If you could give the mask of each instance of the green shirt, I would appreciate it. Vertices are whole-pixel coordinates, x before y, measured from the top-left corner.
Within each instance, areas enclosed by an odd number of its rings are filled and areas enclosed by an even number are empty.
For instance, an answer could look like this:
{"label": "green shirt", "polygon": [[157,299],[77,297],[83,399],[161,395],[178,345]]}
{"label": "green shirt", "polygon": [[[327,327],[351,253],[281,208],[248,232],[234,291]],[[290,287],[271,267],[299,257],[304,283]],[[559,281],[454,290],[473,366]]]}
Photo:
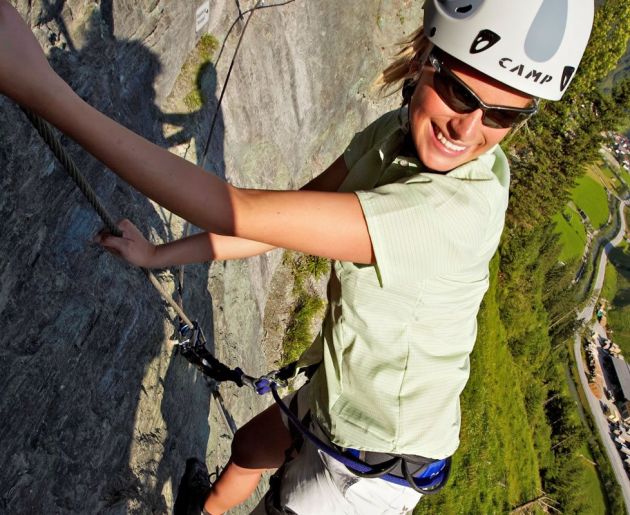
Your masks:
{"label": "green shirt", "polygon": [[476,339],[476,316],[488,283],[488,264],[498,246],[508,200],[509,170],[506,158],[498,145],[482,156],[447,173],[425,172],[417,157],[400,155],[409,128],[406,108],[386,114],[354,137],[344,155],[349,174],[339,191],[355,191],[363,208],[376,259],[376,265],[361,265],[350,262],[335,262],[329,286],[329,307],[320,334],[301,362],[324,361],[312,380],[311,406],[318,421],[337,445],[358,449],[442,458],[452,455],[459,444],[460,415],[459,398],[469,376],[469,355]]}

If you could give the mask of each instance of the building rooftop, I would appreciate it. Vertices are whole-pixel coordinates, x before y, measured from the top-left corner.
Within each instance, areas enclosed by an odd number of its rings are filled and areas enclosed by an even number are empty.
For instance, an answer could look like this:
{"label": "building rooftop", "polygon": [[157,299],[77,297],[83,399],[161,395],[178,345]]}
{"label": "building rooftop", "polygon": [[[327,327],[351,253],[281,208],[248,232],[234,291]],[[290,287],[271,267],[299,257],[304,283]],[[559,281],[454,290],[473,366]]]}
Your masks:
{"label": "building rooftop", "polygon": [[628,364],[623,360],[618,358],[612,357],[612,362],[620,384],[622,391],[625,400],[630,400],[630,368]]}

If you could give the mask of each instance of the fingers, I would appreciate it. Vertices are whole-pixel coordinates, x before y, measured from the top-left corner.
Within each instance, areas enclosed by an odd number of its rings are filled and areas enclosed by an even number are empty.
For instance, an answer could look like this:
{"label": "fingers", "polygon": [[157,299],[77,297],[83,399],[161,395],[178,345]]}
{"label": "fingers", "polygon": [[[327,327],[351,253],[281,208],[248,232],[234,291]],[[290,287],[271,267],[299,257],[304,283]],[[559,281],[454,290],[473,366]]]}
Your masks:
{"label": "fingers", "polygon": [[132,264],[138,266],[151,266],[153,256],[155,253],[155,247],[145,238],[137,227],[128,218],[120,221],[117,225],[123,235],[115,236],[106,230],[102,231],[95,236],[94,241],[100,245],[106,250],[122,258]]}
{"label": "fingers", "polygon": [[122,219],[117,225],[118,229],[122,232],[122,237],[125,238],[136,241],[141,241],[145,239],[142,233],[131,221],[127,219]]}
{"label": "fingers", "polygon": [[125,218],[125,219],[120,220],[117,225],[117,226],[123,233],[126,231],[130,231],[134,230],[138,232],[139,232],[137,228],[130,220]]}
{"label": "fingers", "polygon": [[114,250],[119,254],[123,254],[129,247],[130,242],[123,237],[119,237],[115,236],[108,232],[101,232],[95,236],[95,242],[106,248],[108,250]]}
{"label": "fingers", "polygon": [[106,229],[101,230],[94,238],[95,242],[111,250],[116,250],[119,252],[129,246],[130,226],[134,228],[136,227],[128,220],[124,219],[117,223],[117,228],[122,232],[121,236],[116,236],[112,234]]}

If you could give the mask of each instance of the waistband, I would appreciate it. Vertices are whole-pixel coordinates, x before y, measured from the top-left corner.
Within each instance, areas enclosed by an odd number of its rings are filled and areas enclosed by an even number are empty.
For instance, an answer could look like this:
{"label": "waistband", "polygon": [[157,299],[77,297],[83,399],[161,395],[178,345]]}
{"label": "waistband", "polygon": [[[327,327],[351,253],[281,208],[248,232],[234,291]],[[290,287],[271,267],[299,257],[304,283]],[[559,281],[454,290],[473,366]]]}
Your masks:
{"label": "waistband", "polygon": [[281,411],[288,418],[294,439],[299,438],[307,440],[321,451],[346,466],[350,472],[360,477],[367,478],[378,478],[402,486],[408,486],[424,495],[439,492],[445,485],[450,473],[451,461],[450,457],[443,460],[434,460],[418,456],[400,455],[372,452],[367,451],[367,457],[373,464],[361,458],[362,451],[340,448],[330,441],[324,442],[309,429],[312,422],[309,411],[300,420],[298,401],[298,395],[293,396],[288,407],[280,398],[275,387],[272,385],[272,394]]}

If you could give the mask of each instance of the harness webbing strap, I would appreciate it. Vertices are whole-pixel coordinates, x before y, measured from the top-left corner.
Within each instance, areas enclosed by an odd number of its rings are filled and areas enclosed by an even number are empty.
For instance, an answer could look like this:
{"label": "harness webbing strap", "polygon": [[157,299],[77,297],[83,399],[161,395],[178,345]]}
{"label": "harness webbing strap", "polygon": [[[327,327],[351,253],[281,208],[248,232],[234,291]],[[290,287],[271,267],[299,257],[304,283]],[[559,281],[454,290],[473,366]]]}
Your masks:
{"label": "harness webbing strap", "polygon": [[277,404],[293,425],[315,446],[359,475],[366,477],[376,477],[401,486],[410,487],[423,494],[432,494],[438,492],[446,483],[450,470],[451,458],[435,461],[423,468],[421,473],[413,476],[409,473],[406,463],[402,459],[402,469],[405,477],[399,477],[386,472],[375,475],[376,469],[390,470],[397,464],[392,462],[391,467],[387,468],[389,464],[383,464],[382,468],[367,464],[349,455],[341,453],[323,441],[302,425],[297,416],[287,407],[278,394],[276,385],[271,383],[271,392]]}
{"label": "harness webbing strap", "polygon": [[[378,478],[401,486],[410,487],[423,494],[435,493],[445,486],[450,471],[451,459],[429,461],[413,474],[410,470],[404,456],[394,456],[382,463],[370,464],[364,462],[349,452],[343,453],[324,442],[314,434],[299,420],[297,416],[282,400],[277,391],[278,386],[283,384],[296,373],[297,363],[291,363],[280,370],[259,378],[255,378],[246,374],[239,368],[232,369],[215,358],[205,347],[205,339],[199,325],[195,323],[191,326],[180,324],[180,334],[182,338],[179,347],[184,357],[197,366],[203,374],[218,382],[231,381],[240,387],[248,386],[261,395],[271,392],[276,403],[290,421],[293,428],[319,449],[344,465],[357,475],[364,478]],[[391,473],[394,469],[401,471],[403,477]],[[308,374],[313,371],[308,369],[299,371]]]}

